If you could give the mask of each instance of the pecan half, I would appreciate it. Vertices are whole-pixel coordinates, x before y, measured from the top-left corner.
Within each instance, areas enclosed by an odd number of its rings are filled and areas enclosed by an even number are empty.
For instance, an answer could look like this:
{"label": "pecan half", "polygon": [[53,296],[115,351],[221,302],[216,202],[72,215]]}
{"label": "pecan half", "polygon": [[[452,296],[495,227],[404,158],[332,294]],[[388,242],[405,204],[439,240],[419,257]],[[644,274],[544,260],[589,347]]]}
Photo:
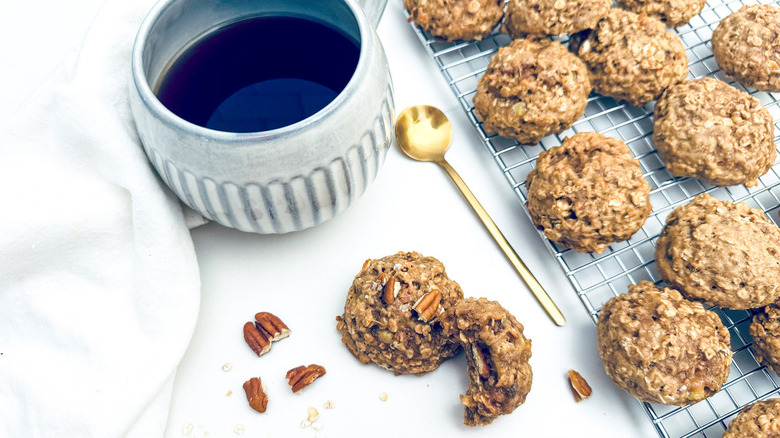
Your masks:
{"label": "pecan half", "polygon": [[290,330],[279,318],[272,314],[267,312],[260,312],[255,315],[256,322],[255,324],[258,330],[264,330],[270,337],[271,341],[277,341],[290,335]]}
{"label": "pecan half", "polygon": [[313,364],[307,366],[302,365],[289,370],[286,375],[293,393],[298,393],[304,388],[310,385],[316,379],[326,374],[325,368],[319,365]]}
{"label": "pecan half", "polygon": [[570,386],[571,388],[576,402],[580,402],[582,399],[586,399],[592,394],[592,390],[586,381],[577,371],[573,370],[569,370],[568,374]]}
{"label": "pecan half", "polygon": [[289,336],[290,330],[279,318],[272,314],[267,312],[260,312],[255,315],[255,323],[248,322],[243,326],[244,339],[253,351],[259,356],[267,353],[271,348],[272,343]]}
{"label": "pecan half", "polygon": [[254,377],[243,383],[243,387],[249,404],[251,408],[258,412],[263,413],[265,412],[267,408],[268,398],[265,392],[260,377]]}
{"label": "pecan half", "polygon": [[422,321],[427,322],[436,314],[442,299],[441,290],[435,289],[424,295],[419,299],[415,303],[412,308],[417,312],[418,316]]}

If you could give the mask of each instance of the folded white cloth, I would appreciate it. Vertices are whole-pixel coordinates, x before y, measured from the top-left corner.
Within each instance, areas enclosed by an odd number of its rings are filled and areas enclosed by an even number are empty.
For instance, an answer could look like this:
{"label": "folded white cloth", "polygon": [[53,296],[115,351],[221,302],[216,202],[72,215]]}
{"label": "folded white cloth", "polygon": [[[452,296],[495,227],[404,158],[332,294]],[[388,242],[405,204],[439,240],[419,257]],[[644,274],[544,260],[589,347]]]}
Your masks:
{"label": "folded white cloth", "polygon": [[15,117],[0,127],[0,344],[0,437],[58,436],[63,437],[161,436],[165,427],[175,371],[192,335],[198,315],[200,280],[193,244],[179,203],[154,174],[139,144],[127,101],[131,49],[138,26],[154,0],[109,0],[94,22],[77,57],[56,73]]}

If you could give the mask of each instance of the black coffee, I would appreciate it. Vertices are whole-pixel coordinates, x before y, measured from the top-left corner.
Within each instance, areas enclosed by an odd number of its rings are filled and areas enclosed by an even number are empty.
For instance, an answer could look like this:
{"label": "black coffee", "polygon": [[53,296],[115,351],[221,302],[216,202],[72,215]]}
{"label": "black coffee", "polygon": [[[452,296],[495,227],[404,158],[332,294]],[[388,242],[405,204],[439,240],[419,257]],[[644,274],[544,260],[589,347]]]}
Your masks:
{"label": "black coffee", "polygon": [[305,119],[325,107],[344,89],[354,73],[359,58],[359,46],[353,38],[327,25],[306,19],[287,16],[267,16],[247,19],[228,25],[206,35],[185,49],[175,60],[159,82],[156,93],[161,102],[170,110],[185,120],[210,129],[232,132],[259,132],[283,127]]}

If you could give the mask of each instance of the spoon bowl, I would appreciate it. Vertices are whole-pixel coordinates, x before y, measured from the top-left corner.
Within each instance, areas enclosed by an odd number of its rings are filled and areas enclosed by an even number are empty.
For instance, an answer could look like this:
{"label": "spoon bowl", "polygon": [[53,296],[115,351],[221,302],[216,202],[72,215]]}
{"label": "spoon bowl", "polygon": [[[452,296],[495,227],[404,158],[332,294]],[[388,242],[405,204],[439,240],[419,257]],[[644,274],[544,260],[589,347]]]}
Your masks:
{"label": "spoon bowl", "polygon": [[405,154],[414,160],[428,162],[434,162],[442,167],[449,175],[502,250],[520,276],[555,324],[562,327],[565,323],[565,318],[544,289],[517,254],[485,210],[459,175],[445,159],[445,154],[451,144],[452,136],[452,126],[444,113],[437,108],[427,105],[418,105],[407,108],[401,112],[397,119],[395,132],[398,145]]}
{"label": "spoon bowl", "polygon": [[452,126],[445,114],[437,108],[429,105],[418,105],[407,108],[401,112],[397,119],[395,131],[397,141],[401,149],[406,155],[415,160],[429,162],[437,162],[444,159],[444,155],[449,148],[452,138]]}

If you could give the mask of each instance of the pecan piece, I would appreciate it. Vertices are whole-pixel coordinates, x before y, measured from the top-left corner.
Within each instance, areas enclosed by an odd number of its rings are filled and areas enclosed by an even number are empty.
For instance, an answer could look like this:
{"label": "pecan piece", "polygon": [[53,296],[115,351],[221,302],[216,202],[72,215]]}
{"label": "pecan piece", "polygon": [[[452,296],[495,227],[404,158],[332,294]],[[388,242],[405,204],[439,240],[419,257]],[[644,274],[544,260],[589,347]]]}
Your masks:
{"label": "pecan piece", "polygon": [[310,385],[316,379],[326,374],[325,368],[319,365],[313,364],[307,366],[302,365],[289,370],[286,375],[293,393],[298,393],[304,388]]}
{"label": "pecan piece", "polygon": [[276,316],[267,312],[260,312],[255,315],[256,323],[248,322],[244,325],[243,331],[245,340],[252,350],[259,356],[267,353],[271,348],[272,343],[289,336],[290,332],[289,328]]}
{"label": "pecan piece", "polygon": [[387,305],[392,305],[395,300],[396,293],[395,289],[396,281],[395,277],[391,277],[385,284],[383,288],[383,299]]}
{"label": "pecan piece", "polygon": [[248,402],[251,408],[258,412],[263,413],[265,412],[267,408],[268,398],[265,392],[260,377],[254,377],[243,383],[243,387],[245,391]]}
{"label": "pecan piece", "polygon": [[475,344],[471,344],[471,348],[474,359],[478,373],[483,379],[487,379],[490,377],[491,371],[489,363],[487,359],[487,355],[482,348]]}
{"label": "pecan piece", "polygon": [[592,394],[592,390],[586,381],[577,371],[573,370],[569,370],[568,374],[570,386],[571,388],[576,402],[580,402],[582,399],[586,399]]}
{"label": "pecan piece", "polygon": [[265,337],[261,332],[260,333],[252,322],[248,322],[243,326],[244,339],[251,349],[259,356],[261,356],[269,351],[271,347],[270,340]]}
{"label": "pecan piece", "polygon": [[412,308],[417,312],[418,316],[422,321],[427,322],[436,314],[442,299],[441,290],[435,289],[424,295],[419,299],[415,303]]}

